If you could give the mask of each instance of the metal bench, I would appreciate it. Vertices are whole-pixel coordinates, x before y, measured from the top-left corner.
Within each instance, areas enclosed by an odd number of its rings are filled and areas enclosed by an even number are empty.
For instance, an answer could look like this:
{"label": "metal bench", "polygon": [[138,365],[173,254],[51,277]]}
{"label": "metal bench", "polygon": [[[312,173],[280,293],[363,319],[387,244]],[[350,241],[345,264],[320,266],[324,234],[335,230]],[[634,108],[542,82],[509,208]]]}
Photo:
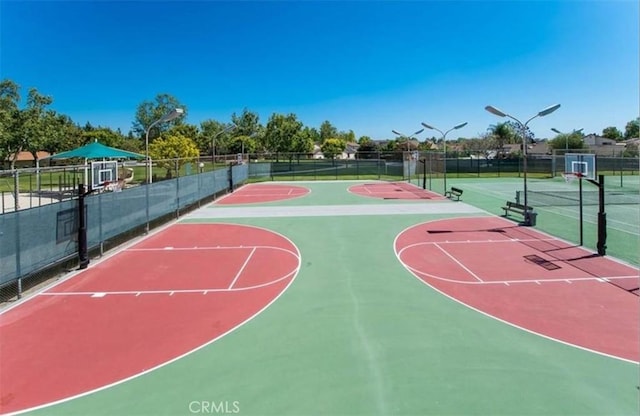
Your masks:
{"label": "metal bench", "polygon": [[505,206],[501,207],[504,211],[504,216],[508,217],[510,212],[518,214],[523,216],[525,225],[536,225],[536,219],[537,213],[533,211],[533,207],[527,206],[518,202],[507,201]]}
{"label": "metal bench", "polygon": [[463,194],[463,190],[459,188],[453,187],[452,186],[450,190],[445,192],[445,196],[448,198],[452,199],[455,197],[457,202],[458,201],[459,201],[462,194]]}

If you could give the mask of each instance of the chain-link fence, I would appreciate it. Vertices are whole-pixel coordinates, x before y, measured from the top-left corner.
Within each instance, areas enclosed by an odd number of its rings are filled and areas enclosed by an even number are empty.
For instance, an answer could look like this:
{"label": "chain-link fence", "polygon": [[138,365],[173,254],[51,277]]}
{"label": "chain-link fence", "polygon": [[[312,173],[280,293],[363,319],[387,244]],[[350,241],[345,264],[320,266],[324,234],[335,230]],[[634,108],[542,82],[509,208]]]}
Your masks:
{"label": "chain-link fence", "polygon": [[8,300],[20,295],[26,289],[39,284],[78,265],[82,239],[80,229],[80,198],[84,201],[84,217],[86,221],[86,250],[90,256],[101,255],[105,250],[146,232],[153,227],[178,217],[185,212],[198,207],[201,203],[233,189],[248,180],[248,165],[235,163],[218,164],[206,172],[203,166],[192,174],[145,184],[139,184],[112,191],[96,190],[92,192],[84,192],[79,199],[80,185],[65,201],[56,201],[27,209],[14,210],[0,214],[0,300]]}

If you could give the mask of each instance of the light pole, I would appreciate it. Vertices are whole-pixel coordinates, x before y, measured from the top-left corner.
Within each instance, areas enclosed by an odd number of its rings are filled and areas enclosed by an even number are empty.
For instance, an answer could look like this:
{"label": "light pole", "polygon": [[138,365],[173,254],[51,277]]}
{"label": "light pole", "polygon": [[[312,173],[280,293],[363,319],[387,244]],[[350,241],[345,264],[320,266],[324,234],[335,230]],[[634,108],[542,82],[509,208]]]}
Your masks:
{"label": "light pole", "polygon": [[507,117],[512,119],[521,127],[522,133],[523,158],[524,188],[524,220],[523,225],[528,226],[532,226],[531,213],[529,210],[527,195],[527,156],[526,129],[529,122],[536,118],[545,116],[557,110],[562,105],[556,104],[542,110],[528,120],[523,124],[521,121],[507,113],[505,113],[494,107],[489,105],[485,107],[485,110],[500,117]]}
{"label": "light pole", "polygon": [[415,136],[423,132],[424,128],[414,132],[411,136],[407,136],[395,130],[391,131],[398,136],[403,137],[407,137],[407,144],[408,160],[407,167],[408,177],[408,181],[411,182],[411,178],[412,164],[411,165],[412,158],[410,152],[410,140]]}
{"label": "light pole", "polygon": [[228,126],[214,135],[212,138],[212,164],[215,170],[215,142],[216,138],[227,132],[236,128],[237,127],[235,124],[231,124],[233,125]]}
{"label": "light pole", "polygon": [[461,123],[457,125],[443,133],[441,130],[423,122],[421,124],[426,128],[438,131],[442,136],[443,141],[444,161],[443,169],[444,175],[444,192],[447,193],[447,182],[446,184],[447,176],[447,170],[446,147],[446,135],[453,130],[456,130],[462,128],[468,124],[467,122]]}
{"label": "light pole", "polygon": [[151,128],[158,124],[170,121],[184,114],[184,110],[180,108],[175,108],[170,112],[166,114],[159,119],[155,121],[148,127],[146,131],[145,148],[145,153],[147,166],[146,179],[148,185],[151,181],[152,176],[151,173],[151,165],[149,157],[149,135]]}
{"label": "light pole", "polygon": [[146,169],[146,183],[145,187],[146,201],[146,224],[145,229],[147,234],[149,231],[149,224],[150,220],[149,209],[149,190],[150,184],[152,180],[151,169],[151,165],[149,155],[149,133],[152,127],[158,124],[170,121],[184,114],[184,110],[181,108],[175,108],[170,112],[166,114],[159,119],[155,121],[147,128],[145,136],[146,136],[145,143],[145,152],[147,168]]}
{"label": "light pole", "polygon": [[[243,163],[244,163],[245,144],[245,140],[244,137],[241,141],[241,152]],[[254,132],[247,136],[249,138],[253,138],[257,136],[258,134],[258,132]],[[244,136],[239,136],[242,137]],[[250,159],[249,157],[248,159]]]}
{"label": "light pole", "polygon": [[421,129],[417,131],[410,136],[407,136],[395,130],[392,130],[393,133],[400,137],[407,137],[407,151],[410,151],[410,139],[424,131],[424,129]]}
{"label": "light pole", "polygon": [[551,128],[552,131],[560,135],[565,135],[565,153],[568,152],[568,139],[570,134],[581,133],[583,130],[583,128],[582,128],[578,130],[573,130],[573,132],[569,134],[565,133],[562,132],[554,128]]}

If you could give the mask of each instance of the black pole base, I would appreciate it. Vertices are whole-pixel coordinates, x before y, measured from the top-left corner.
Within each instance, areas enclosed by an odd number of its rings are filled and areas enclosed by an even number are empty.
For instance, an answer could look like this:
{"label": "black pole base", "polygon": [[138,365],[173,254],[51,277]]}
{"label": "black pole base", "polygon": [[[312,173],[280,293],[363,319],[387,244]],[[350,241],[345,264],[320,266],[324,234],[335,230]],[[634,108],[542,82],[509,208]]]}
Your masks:
{"label": "black pole base", "polygon": [[86,214],[85,197],[96,190],[91,190],[86,191],[84,184],[79,184],[78,189],[78,253],[79,269],[87,269],[89,262],[87,236],[87,223]]}

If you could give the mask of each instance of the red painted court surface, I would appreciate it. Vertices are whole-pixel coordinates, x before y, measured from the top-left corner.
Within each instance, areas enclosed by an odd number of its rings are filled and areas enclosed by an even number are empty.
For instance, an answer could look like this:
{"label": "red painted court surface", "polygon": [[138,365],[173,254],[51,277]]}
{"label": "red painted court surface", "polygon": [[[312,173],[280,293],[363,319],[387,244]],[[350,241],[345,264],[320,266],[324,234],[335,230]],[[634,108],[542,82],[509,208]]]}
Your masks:
{"label": "red painted court surface", "polygon": [[396,238],[395,249],[399,259],[416,277],[440,292],[472,308],[526,330],[579,347],[634,362],[640,361],[640,306],[638,296],[631,292],[639,287],[639,270],[548,236],[529,227],[521,227],[500,218],[483,217],[440,220],[414,226],[405,230]]}
{"label": "red painted court surface", "polygon": [[215,202],[219,205],[246,204],[272,202],[302,197],[310,193],[309,189],[304,187],[291,185],[265,184],[250,184],[242,187]]}
{"label": "red painted court surface", "polygon": [[170,227],[99,263],[0,315],[2,370],[0,374],[0,413],[7,413],[43,405],[92,391],[132,377],[166,363],[211,342],[255,316],[278,297],[290,284],[299,270],[300,255],[293,243],[281,235],[256,227],[225,224],[179,224]]}
{"label": "red painted court surface", "polygon": [[405,182],[380,182],[378,183],[367,183],[352,186],[348,188],[349,192],[362,196],[381,199],[422,200],[447,200],[444,196],[418,187],[412,184]]}

